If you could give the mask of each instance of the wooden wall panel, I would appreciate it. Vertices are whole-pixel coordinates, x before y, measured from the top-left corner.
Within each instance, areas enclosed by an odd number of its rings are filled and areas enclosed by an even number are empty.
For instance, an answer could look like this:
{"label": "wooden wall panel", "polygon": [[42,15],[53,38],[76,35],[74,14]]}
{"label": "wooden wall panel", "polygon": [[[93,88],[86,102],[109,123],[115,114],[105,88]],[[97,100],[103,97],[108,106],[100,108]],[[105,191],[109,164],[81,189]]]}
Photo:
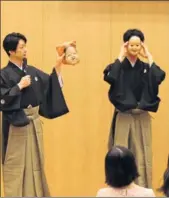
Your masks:
{"label": "wooden wall panel", "polygon": [[[139,28],[145,33],[146,43],[156,62],[168,73],[168,68],[169,62],[167,57],[169,49],[168,41],[169,29],[169,2],[144,2],[140,1],[136,2],[100,1],[80,1],[57,1],[45,1],[41,2],[25,1],[4,1],[1,5],[2,14],[1,33],[1,41],[7,33],[15,31],[20,32],[26,35],[28,39],[28,63],[34,65],[48,73],[50,73],[56,61],[56,53],[55,48],[57,44],[67,40],[77,40],[77,46],[81,61],[77,66],[63,66],[62,73],[64,81],[64,85],[63,89],[70,111],[67,115],[61,117],[53,120],[48,120],[43,118],[45,153],[45,157],[46,161],[45,168],[52,196],[95,196],[97,190],[104,185],[104,157],[107,150],[107,142],[110,125],[113,113],[113,107],[108,100],[107,94],[109,86],[103,80],[103,69],[118,56],[122,42],[122,36],[125,30],[129,28]],[[167,75],[165,82],[161,85],[160,92],[160,96],[162,100],[158,113],[151,115],[154,117],[153,122],[153,186],[155,190],[160,184],[162,175],[166,165],[166,161],[169,148],[168,139],[169,141],[169,123],[167,117],[169,102],[167,95],[167,89],[169,84]],[[3,51],[1,51],[1,65],[5,65],[7,61],[7,57]]]}

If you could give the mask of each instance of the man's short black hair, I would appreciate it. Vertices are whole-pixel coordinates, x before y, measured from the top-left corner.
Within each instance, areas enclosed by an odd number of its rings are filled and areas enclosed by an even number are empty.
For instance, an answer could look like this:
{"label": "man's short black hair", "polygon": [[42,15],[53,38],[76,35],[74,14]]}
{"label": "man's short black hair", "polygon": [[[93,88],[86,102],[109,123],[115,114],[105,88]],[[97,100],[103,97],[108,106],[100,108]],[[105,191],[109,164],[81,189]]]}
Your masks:
{"label": "man's short black hair", "polygon": [[19,42],[19,40],[24,40],[25,44],[27,41],[26,37],[22,34],[13,32],[13,33],[8,34],[4,39],[3,42],[3,47],[6,52],[8,55],[9,57],[10,55],[9,51],[15,51]]}
{"label": "man's short black hair", "polygon": [[123,36],[123,41],[125,42],[129,41],[132,36],[136,36],[139,37],[142,42],[144,42],[145,39],[144,36],[143,32],[139,31],[141,30],[135,29],[130,29],[126,31]]}
{"label": "man's short black hair", "polygon": [[105,170],[106,182],[109,186],[114,187],[123,187],[128,185],[136,179],[139,175],[137,168],[136,162],[134,156],[130,150],[124,147],[120,146],[115,146],[108,152],[105,158]]}

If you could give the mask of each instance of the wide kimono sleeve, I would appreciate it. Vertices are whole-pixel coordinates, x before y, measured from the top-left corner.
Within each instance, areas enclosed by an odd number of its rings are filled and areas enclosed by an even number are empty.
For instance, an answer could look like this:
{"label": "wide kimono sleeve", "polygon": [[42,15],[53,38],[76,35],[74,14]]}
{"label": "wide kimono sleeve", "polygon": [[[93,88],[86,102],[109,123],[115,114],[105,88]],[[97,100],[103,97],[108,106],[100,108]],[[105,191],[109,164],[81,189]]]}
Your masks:
{"label": "wide kimono sleeve", "polygon": [[50,119],[58,117],[63,115],[69,112],[61,87],[55,69],[53,69],[53,72],[49,75],[39,70],[37,72],[41,82],[40,87],[41,85],[42,102],[40,105],[39,115],[40,114],[42,116]]}
{"label": "wide kimono sleeve", "polygon": [[0,73],[0,111],[9,111],[16,110],[20,109],[21,93],[19,88],[18,85],[10,86],[9,80],[7,75],[2,71]]}
{"label": "wide kimono sleeve", "polygon": [[[10,83],[8,75],[3,71],[1,71],[0,88],[0,111],[4,112],[3,113],[4,118],[11,124],[15,126],[24,126],[28,124],[29,122],[29,120],[25,114],[23,110],[20,106],[21,98],[21,92],[17,84],[13,86],[10,85]],[[10,75],[14,75],[13,73]]]}
{"label": "wide kimono sleeve", "polygon": [[145,75],[144,85],[144,89],[143,91],[141,100],[140,105],[139,107],[144,110],[148,111],[157,112],[159,105],[159,104],[161,100],[158,95],[159,91],[159,86],[165,78],[165,72],[158,66],[157,66],[154,62],[150,68],[146,62],[145,64],[145,68],[148,68],[149,71],[147,75]]}
{"label": "wide kimono sleeve", "polygon": [[111,85],[113,85],[116,80],[118,79],[121,67],[121,63],[118,59],[113,63],[108,65],[103,72],[104,76],[104,80],[110,84]]}
{"label": "wide kimono sleeve", "polygon": [[153,63],[150,69],[149,73],[150,77],[156,85],[160,85],[161,83],[165,78],[166,73],[158,66],[154,63]]}
{"label": "wide kimono sleeve", "polygon": [[149,70],[149,77],[148,75],[149,81],[149,86],[151,87],[149,87],[151,90],[152,95],[156,96],[157,95],[158,95],[159,86],[165,78],[166,74],[161,68],[154,63],[153,63]]}

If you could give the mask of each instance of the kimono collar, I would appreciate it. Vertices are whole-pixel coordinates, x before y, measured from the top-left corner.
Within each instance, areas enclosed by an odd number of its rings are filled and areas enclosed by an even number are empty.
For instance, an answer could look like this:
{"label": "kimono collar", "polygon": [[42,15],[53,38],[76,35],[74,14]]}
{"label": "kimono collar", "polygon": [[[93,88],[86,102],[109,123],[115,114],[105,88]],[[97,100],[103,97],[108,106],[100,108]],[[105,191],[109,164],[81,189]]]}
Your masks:
{"label": "kimono collar", "polygon": [[139,62],[140,63],[141,62],[139,58],[138,57],[133,67],[132,65],[128,58],[127,57],[123,60],[123,64],[125,68],[131,69],[134,68],[132,69],[137,68],[141,67],[140,66]]}

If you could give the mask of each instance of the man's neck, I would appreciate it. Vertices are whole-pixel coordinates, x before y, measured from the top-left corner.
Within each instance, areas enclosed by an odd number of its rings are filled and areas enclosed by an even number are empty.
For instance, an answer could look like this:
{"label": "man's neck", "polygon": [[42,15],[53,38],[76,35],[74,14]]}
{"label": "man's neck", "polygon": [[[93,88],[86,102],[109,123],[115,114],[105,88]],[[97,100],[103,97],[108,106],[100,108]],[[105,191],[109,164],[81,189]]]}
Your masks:
{"label": "man's neck", "polygon": [[137,60],[137,56],[127,56],[128,60],[133,64],[135,64]]}
{"label": "man's neck", "polygon": [[10,61],[11,62],[19,67],[22,67],[23,63],[23,60],[13,59],[15,58],[11,58],[9,59]]}

